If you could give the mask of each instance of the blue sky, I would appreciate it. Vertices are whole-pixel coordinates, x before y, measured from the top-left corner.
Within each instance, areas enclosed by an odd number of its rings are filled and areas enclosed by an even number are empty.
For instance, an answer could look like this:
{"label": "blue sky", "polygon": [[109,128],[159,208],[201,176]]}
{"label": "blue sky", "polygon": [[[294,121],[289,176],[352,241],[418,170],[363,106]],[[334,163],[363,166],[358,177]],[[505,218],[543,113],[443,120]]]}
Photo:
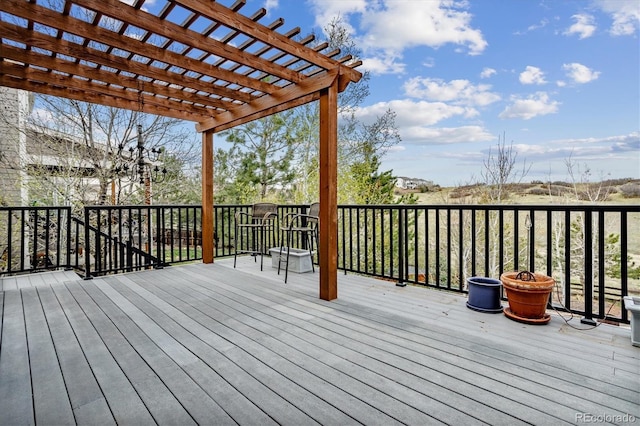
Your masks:
{"label": "blue sky", "polygon": [[428,179],[445,186],[471,183],[480,179],[483,161],[502,135],[517,150],[519,163],[524,160],[532,166],[525,180],[569,180],[566,161],[573,162],[577,178],[588,169],[591,182],[603,178],[640,177],[640,2],[633,0],[439,0],[249,0],[241,12],[248,14],[263,6],[270,14],[262,23],[280,17],[286,19],[282,31],[298,26],[306,33],[313,29],[318,32],[338,14],[349,27],[363,54],[363,69],[371,71],[371,94],[357,113],[366,123],[390,108],[395,111],[402,141],[384,156],[382,170],[393,169],[394,175]]}

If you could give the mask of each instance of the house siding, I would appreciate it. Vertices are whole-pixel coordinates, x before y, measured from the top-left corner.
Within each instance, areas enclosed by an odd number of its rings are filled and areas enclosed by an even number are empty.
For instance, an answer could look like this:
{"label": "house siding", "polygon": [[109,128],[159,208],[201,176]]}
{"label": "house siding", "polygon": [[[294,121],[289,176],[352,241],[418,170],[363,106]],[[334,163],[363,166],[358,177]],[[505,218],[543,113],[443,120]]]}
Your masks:
{"label": "house siding", "polygon": [[26,129],[26,120],[32,108],[32,95],[28,92],[0,86],[0,203],[7,205],[23,205],[27,202],[28,196],[25,183],[28,177],[23,163],[27,157],[26,136],[25,132],[20,129]]}

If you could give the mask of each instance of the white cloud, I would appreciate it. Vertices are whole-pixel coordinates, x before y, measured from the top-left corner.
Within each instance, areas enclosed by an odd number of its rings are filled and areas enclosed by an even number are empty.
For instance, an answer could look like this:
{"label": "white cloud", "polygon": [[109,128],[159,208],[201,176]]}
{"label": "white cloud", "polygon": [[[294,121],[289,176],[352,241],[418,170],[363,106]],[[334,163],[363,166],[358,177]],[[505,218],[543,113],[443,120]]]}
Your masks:
{"label": "white cloud", "polygon": [[358,68],[364,71],[370,71],[373,75],[390,74],[399,74],[404,73],[405,68],[405,64],[401,62],[396,62],[396,58],[390,56],[381,58],[372,57],[362,59],[362,66]]}
{"label": "white cloud", "polygon": [[416,77],[405,82],[404,87],[405,93],[409,96],[417,98],[421,98],[432,101],[447,102],[451,102],[455,104],[471,106],[485,106],[500,100],[500,96],[489,91],[492,86],[487,84],[473,85],[469,80],[453,80],[446,82],[440,79]]}
{"label": "white cloud", "polygon": [[585,138],[565,139],[553,141],[554,144],[564,146],[577,146],[584,147],[588,145],[600,145],[607,148],[610,152],[625,152],[629,151],[640,150],[640,132],[636,131],[625,135],[616,135],[607,137],[595,138]]}
{"label": "white cloud", "polygon": [[435,59],[431,57],[427,58],[422,62],[422,65],[426,68],[433,68],[435,65]]}
{"label": "white cloud", "polygon": [[538,29],[546,27],[549,23],[549,20],[547,19],[543,19],[537,24],[532,25],[527,28],[527,31],[534,31]]}
{"label": "white cloud", "polygon": [[610,29],[610,33],[615,36],[632,35],[636,33],[640,28],[640,4],[635,0],[595,0],[595,4],[604,12],[610,14],[613,21]]}
{"label": "white cloud", "polygon": [[546,19],[542,19],[539,23],[531,25],[524,31],[517,31],[513,33],[516,35],[523,35],[529,32],[532,32],[545,27],[549,24],[549,20],[545,18]]}
{"label": "white cloud", "polygon": [[444,1],[428,1],[420,2],[390,1],[377,2],[377,7],[369,8],[362,16],[362,27],[367,33],[363,39],[364,46],[370,48],[380,48],[388,51],[399,52],[409,47],[423,45],[430,46],[436,48],[449,43],[467,46],[471,55],[481,54],[487,45],[480,31],[471,27],[470,23],[472,15],[464,10],[464,2]]}
{"label": "white cloud", "polygon": [[414,101],[405,99],[379,103],[363,108],[359,108],[356,112],[357,117],[364,123],[372,122],[378,117],[384,114],[388,109],[392,109],[396,114],[396,121],[403,144],[425,145],[463,143],[491,140],[496,138],[482,127],[474,125],[455,127],[430,127],[442,121],[457,116],[468,117],[477,113],[473,108],[451,105],[441,102]]}
{"label": "white cloud", "polygon": [[486,67],[481,71],[480,77],[484,79],[486,78],[490,78],[491,76],[496,74],[497,72],[495,69]]}
{"label": "white cloud", "polygon": [[49,110],[35,107],[30,113],[36,123],[53,128],[55,127],[56,119],[56,115]]}
{"label": "white cloud", "polygon": [[269,16],[279,8],[279,0],[264,0],[264,8],[267,12],[267,16]]}
{"label": "white cloud", "polygon": [[392,109],[396,114],[396,123],[399,128],[410,126],[427,126],[435,124],[443,120],[456,116],[464,116],[469,114],[469,109],[464,107],[451,105],[441,102],[432,102],[418,101],[406,100],[394,100],[387,102],[380,102],[373,105],[357,109],[356,116],[364,122],[372,122],[378,117],[382,116],[388,109]]}
{"label": "white cloud", "polygon": [[528,120],[537,116],[545,115],[555,113],[558,111],[559,102],[551,100],[546,92],[539,92],[524,98],[520,98],[516,96],[512,97],[512,104],[506,107],[504,111],[499,114],[499,118],[505,119],[518,118]]}
{"label": "white cloud", "polygon": [[583,84],[596,80],[599,76],[601,72],[594,71],[587,67],[581,64],[577,63],[572,63],[570,64],[563,64],[563,70],[565,70],[568,78],[572,79],[574,83]]}
{"label": "white cloud", "polygon": [[[142,10],[147,11],[147,12],[155,6],[156,2],[156,0],[146,0],[142,9]],[[131,6],[132,6],[135,1],[136,0],[120,0],[120,2],[127,4]]]}
{"label": "white cloud", "polygon": [[519,77],[519,81],[523,84],[534,84],[541,85],[546,83],[544,77],[544,73],[540,68],[532,66],[527,66],[525,70],[521,73]]}
{"label": "white cloud", "polygon": [[402,141],[414,145],[439,145],[491,141],[496,137],[482,127],[478,126],[445,127],[441,128],[413,126],[402,130]]}
{"label": "white cloud", "polygon": [[596,27],[594,23],[594,18],[592,15],[584,14],[578,14],[571,16],[576,22],[568,28],[564,33],[566,35],[570,35],[577,34],[579,37],[579,39],[584,39],[590,37],[595,33]]}
{"label": "white cloud", "polygon": [[[366,11],[367,4],[367,0],[343,0],[337,1],[315,0],[310,0],[311,8],[315,16],[315,22],[320,28],[324,28],[333,20],[337,17],[347,18],[351,13],[362,13]],[[342,24],[346,26],[352,34],[355,32],[352,27],[348,23],[348,19],[343,19]]]}
{"label": "white cloud", "polygon": [[343,22],[352,34],[356,33],[349,23],[349,15],[359,14],[359,31],[361,35],[356,42],[362,48],[370,66],[369,70],[376,73],[402,72],[405,67],[381,66],[400,62],[405,49],[418,46],[428,46],[436,49],[447,44],[452,44],[465,47],[470,56],[481,54],[488,45],[481,32],[470,25],[472,15],[466,11],[467,2],[455,0],[421,1],[420,2],[408,1],[377,0],[367,2],[363,0],[345,0],[339,1],[309,0],[316,15],[316,24],[323,27],[337,16],[344,17]]}

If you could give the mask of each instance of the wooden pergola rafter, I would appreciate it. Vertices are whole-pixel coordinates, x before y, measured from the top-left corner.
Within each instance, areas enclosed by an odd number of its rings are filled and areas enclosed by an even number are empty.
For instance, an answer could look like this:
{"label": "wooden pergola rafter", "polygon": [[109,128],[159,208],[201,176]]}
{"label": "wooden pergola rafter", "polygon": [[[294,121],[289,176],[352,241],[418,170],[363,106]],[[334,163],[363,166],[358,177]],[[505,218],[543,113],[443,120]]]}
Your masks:
{"label": "wooden pergola rafter", "polygon": [[228,6],[211,0],[158,0],[145,4],[145,0],[1,0],[0,5],[0,85],[13,88],[192,121],[203,135],[203,257],[205,263],[213,262],[213,133],[320,99],[320,196],[321,208],[320,251],[328,254],[320,257],[320,297],[330,300],[337,297],[337,94],[351,82],[358,82],[362,75],[354,68],[361,64],[324,44],[315,44],[312,36],[296,41],[301,29],[295,28],[285,33],[276,32],[285,22],[281,19],[263,25],[266,10],[261,9],[249,17],[241,13],[245,0],[238,0]]}

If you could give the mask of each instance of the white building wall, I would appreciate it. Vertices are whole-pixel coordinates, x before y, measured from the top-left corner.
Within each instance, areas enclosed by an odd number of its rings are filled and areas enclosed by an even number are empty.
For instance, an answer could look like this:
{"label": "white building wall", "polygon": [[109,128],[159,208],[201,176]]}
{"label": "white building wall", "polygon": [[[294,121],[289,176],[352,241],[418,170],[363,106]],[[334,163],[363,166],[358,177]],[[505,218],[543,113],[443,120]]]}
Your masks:
{"label": "white building wall", "polygon": [[28,178],[24,162],[27,158],[26,139],[26,122],[33,105],[33,96],[28,92],[0,86],[0,202],[9,206],[21,206],[27,204],[28,196],[26,182]]}

